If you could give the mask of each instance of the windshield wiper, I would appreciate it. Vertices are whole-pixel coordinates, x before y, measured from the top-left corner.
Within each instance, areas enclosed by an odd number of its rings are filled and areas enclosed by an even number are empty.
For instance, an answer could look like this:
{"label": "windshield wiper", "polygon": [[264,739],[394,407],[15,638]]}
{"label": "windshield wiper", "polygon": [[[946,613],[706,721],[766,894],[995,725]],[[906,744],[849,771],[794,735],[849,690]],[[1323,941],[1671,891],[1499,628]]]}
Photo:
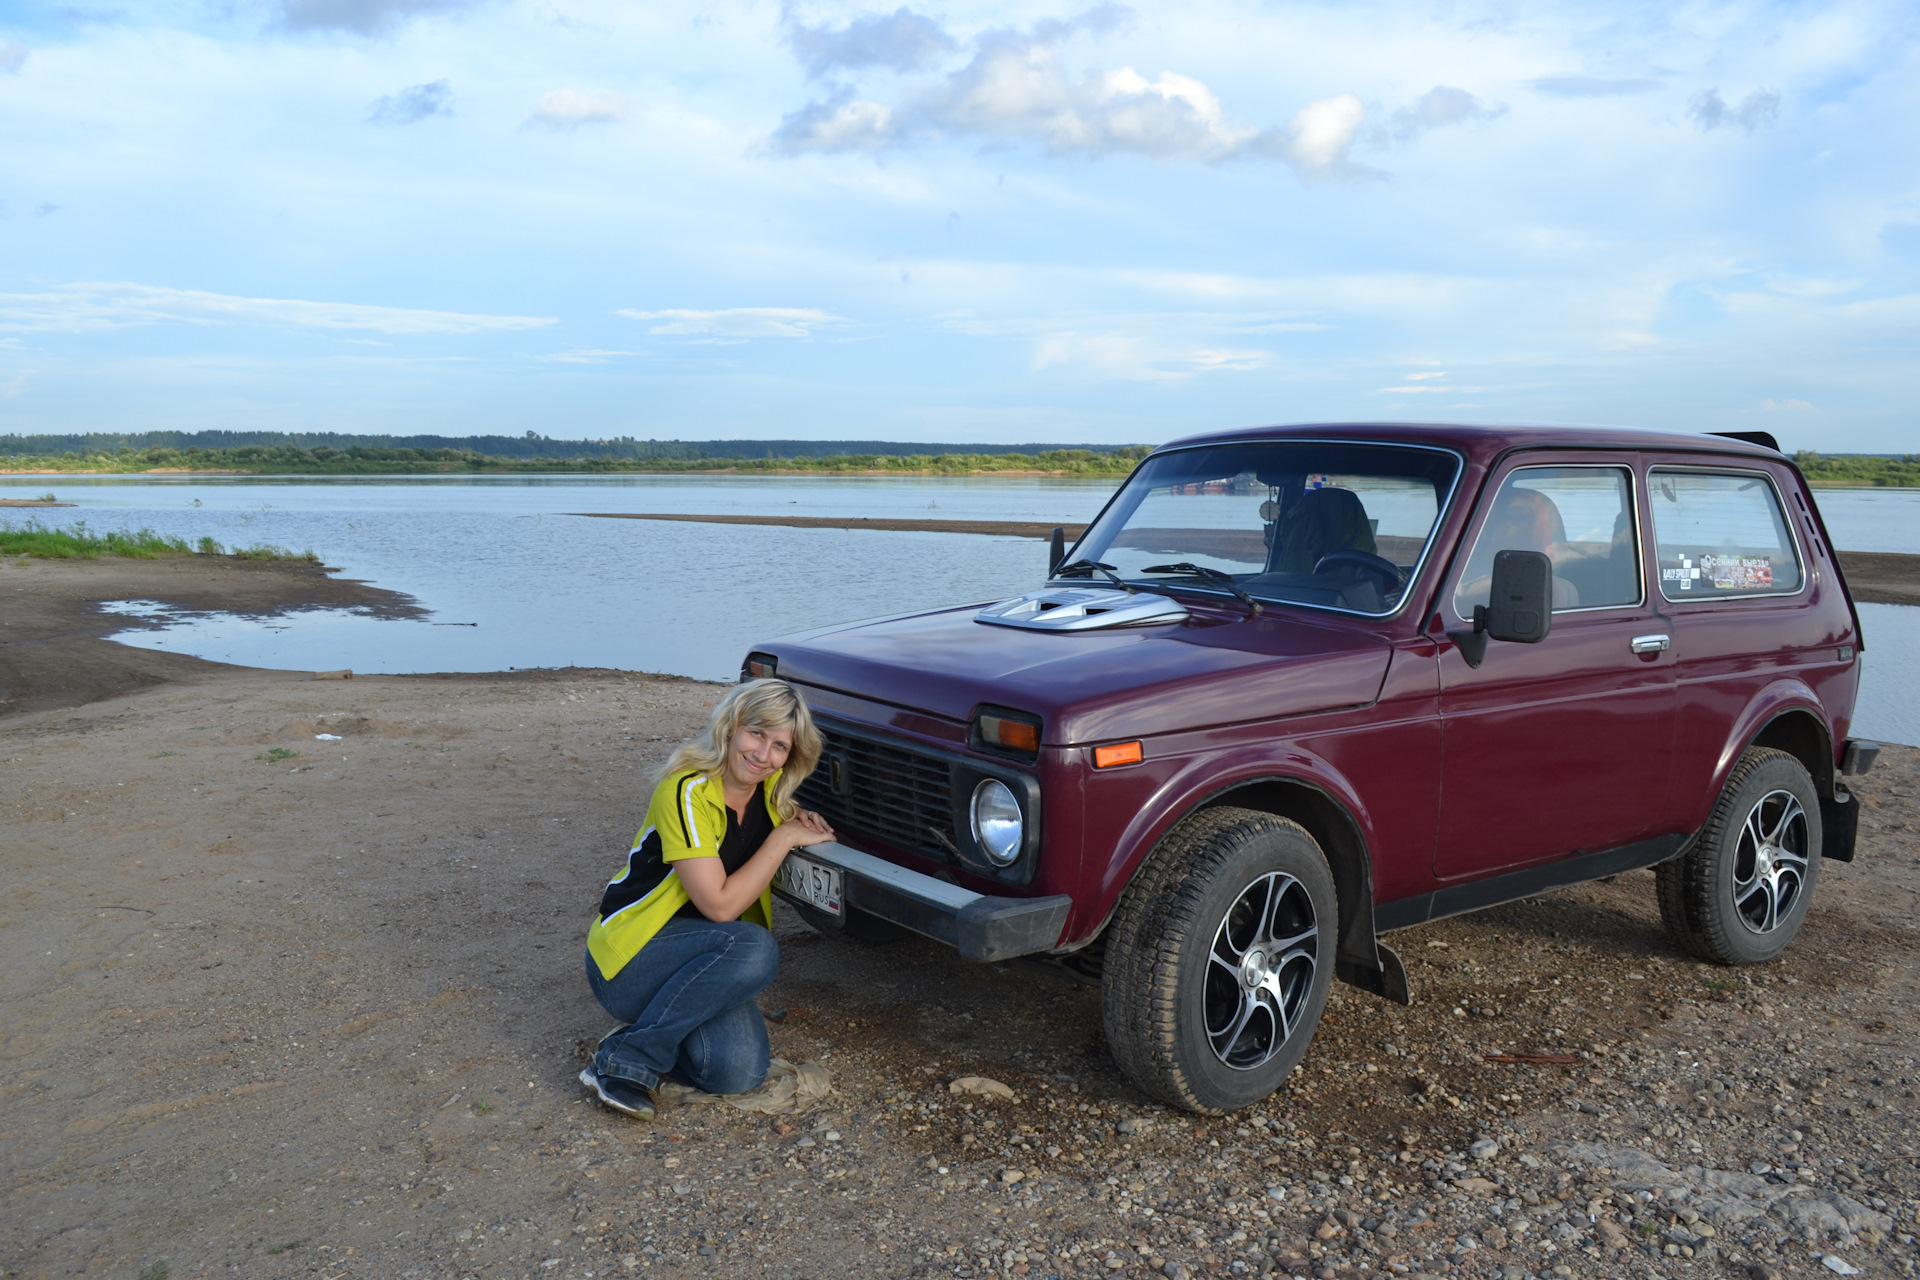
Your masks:
{"label": "windshield wiper", "polygon": [[1087,577],[1097,570],[1129,594],[1136,593],[1137,588],[1119,576],[1111,565],[1096,561],[1081,559],[1059,567],[1052,576],[1057,577]]}
{"label": "windshield wiper", "polygon": [[1142,572],[1149,573],[1165,573],[1193,577],[1222,586],[1250,609],[1251,614],[1257,616],[1263,612],[1262,606],[1233,579],[1231,575],[1219,570],[1187,562],[1178,562],[1170,564],[1146,567]]}

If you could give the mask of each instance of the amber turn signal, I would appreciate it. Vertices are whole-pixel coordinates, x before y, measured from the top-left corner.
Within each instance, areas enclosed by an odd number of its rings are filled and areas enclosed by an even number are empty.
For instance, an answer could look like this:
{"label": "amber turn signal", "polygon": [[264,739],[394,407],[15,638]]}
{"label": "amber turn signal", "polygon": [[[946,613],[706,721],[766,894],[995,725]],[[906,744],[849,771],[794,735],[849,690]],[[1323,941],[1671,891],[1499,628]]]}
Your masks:
{"label": "amber turn signal", "polygon": [[1008,750],[1037,755],[1040,744],[1040,732],[1038,724],[990,714],[982,714],[979,719],[980,736],[986,743]]}
{"label": "amber turn signal", "polygon": [[1138,763],[1143,759],[1143,743],[1137,740],[1132,742],[1096,747],[1094,751],[1094,763],[1096,768],[1107,768],[1125,764]]}

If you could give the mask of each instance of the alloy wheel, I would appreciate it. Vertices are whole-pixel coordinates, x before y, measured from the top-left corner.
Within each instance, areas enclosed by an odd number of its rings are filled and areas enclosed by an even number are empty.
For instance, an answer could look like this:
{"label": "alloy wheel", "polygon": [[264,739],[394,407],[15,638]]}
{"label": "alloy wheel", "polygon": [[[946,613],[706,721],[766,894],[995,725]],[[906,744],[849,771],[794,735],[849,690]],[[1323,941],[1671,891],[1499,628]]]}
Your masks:
{"label": "alloy wheel", "polygon": [[1783,788],[1768,792],[1751,808],[1742,825],[1735,855],[1731,890],[1736,913],[1753,933],[1767,934],[1779,926],[1796,905],[1806,881],[1810,843],[1808,816],[1798,797]]}
{"label": "alloy wheel", "polygon": [[1203,996],[1207,1037],[1215,1056],[1231,1069],[1250,1070],[1267,1062],[1284,1047],[1300,1023],[1312,991],[1318,962],[1318,927],[1311,899],[1303,883],[1285,872],[1272,872],[1256,879],[1240,892],[1223,918],[1213,940]]}

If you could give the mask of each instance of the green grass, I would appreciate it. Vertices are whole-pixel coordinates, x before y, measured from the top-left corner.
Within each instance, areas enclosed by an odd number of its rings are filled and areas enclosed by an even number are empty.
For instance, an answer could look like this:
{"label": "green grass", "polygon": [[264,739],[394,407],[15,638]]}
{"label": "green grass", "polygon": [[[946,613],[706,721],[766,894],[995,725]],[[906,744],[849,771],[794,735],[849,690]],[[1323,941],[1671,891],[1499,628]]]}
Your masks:
{"label": "green grass", "polygon": [[421,449],[367,446],[303,448],[291,445],[250,445],[231,448],[117,448],[47,455],[4,455],[8,470],[65,473],[137,473],[158,470],[252,474],[493,474],[716,473],[720,474],[855,473],[960,475],[1022,472],[1091,477],[1124,478],[1148,451],[1146,445],[1110,450],[1074,449],[1047,450],[1033,455],[963,453],[750,458],[690,457],[611,458],[607,457],[545,458],[507,457],[460,449]]}
{"label": "green grass", "polygon": [[267,752],[255,757],[256,760],[272,763],[277,763],[289,759],[297,757],[298,753],[292,750],[280,747],[274,747]]}
{"label": "green grass", "polygon": [[24,525],[0,520],[0,554],[53,559],[96,559],[104,555],[148,559],[199,554],[210,556],[228,555],[241,559],[318,563],[319,557],[311,550],[298,552],[265,544],[227,550],[212,537],[202,537],[192,546],[181,538],[162,535],[148,529],[111,531],[103,534],[94,533],[83,521],[63,528],[50,528],[31,518]]}

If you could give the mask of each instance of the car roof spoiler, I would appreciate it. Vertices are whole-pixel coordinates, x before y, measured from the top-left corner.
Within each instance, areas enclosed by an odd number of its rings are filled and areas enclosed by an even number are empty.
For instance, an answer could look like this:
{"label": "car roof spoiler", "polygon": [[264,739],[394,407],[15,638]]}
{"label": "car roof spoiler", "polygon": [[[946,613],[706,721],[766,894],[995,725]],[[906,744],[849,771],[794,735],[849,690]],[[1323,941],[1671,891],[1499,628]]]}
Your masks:
{"label": "car roof spoiler", "polygon": [[1767,448],[1777,452],[1784,453],[1777,440],[1769,431],[1725,431],[1706,433],[1714,436],[1733,439]]}

